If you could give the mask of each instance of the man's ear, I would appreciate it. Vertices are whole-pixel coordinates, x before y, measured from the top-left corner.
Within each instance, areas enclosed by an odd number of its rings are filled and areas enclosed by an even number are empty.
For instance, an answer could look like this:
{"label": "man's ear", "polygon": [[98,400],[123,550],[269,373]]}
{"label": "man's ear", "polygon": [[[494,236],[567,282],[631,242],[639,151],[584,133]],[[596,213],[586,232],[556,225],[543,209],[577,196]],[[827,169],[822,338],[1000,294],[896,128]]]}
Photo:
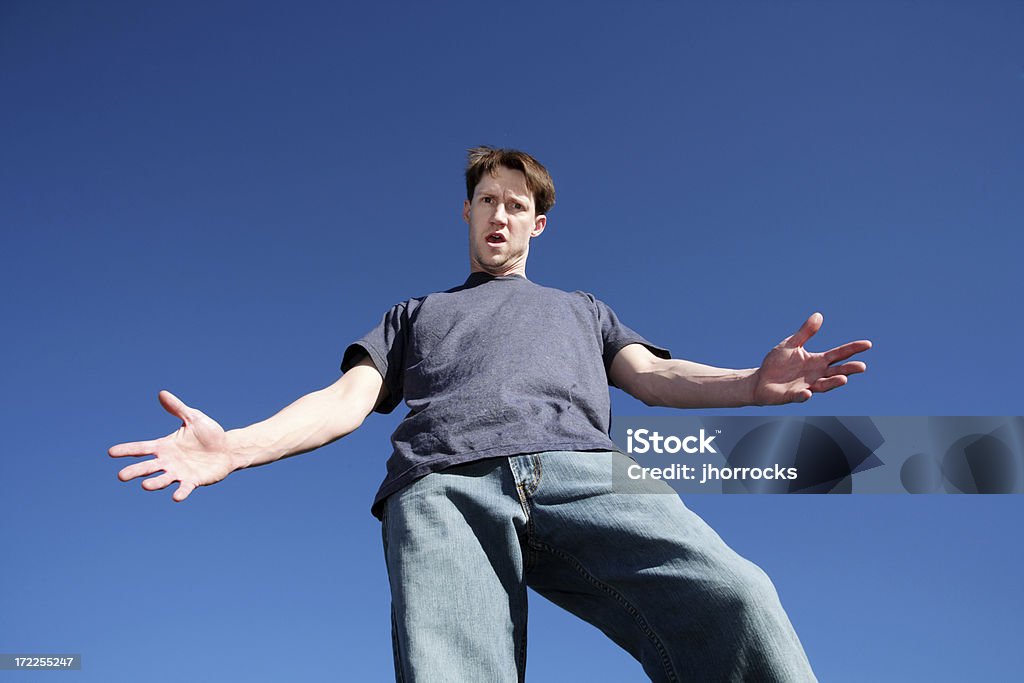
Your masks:
{"label": "man's ear", "polygon": [[530,235],[532,237],[530,238],[539,236],[544,230],[546,226],[546,215],[540,215],[535,217],[535,225]]}
{"label": "man's ear", "polygon": [[468,199],[463,201],[464,203],[462,215],[463,219],[467,224],[470,222],[469,219],[470,202]]}

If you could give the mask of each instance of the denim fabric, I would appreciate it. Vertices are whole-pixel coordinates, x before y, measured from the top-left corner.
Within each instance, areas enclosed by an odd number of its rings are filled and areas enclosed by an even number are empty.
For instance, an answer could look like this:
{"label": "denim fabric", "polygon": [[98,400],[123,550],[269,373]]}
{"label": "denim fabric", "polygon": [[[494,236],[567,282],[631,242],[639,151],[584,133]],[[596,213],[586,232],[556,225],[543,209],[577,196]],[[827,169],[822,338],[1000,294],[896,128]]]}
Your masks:
{"label": "denim fabric", "polygon": [[635,657],[653,681],[815,681],[807,659],[769,579],[759,568],[736,554],[661,481],[634,482],[623,475],[632,459],[615,452],[550,452],[477,461],[432,473],[390,496],[385,503],[383,536],[391,589],[396,679],[400,681],[522,681],[526,659],[527,586],[598,628]]}

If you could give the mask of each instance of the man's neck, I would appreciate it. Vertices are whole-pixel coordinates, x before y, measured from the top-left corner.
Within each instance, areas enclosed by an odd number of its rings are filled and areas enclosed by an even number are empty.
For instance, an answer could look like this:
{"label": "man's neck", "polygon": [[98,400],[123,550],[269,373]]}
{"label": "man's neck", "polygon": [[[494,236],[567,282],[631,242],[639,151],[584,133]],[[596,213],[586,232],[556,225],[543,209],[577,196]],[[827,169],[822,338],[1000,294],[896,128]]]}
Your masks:
{"label": "man's neck", "polygon": [[525,279],[526,277],[525,267],[520,267],[507,269],[501,269],[493,271],[484,269],[474,264],[472,265],[470,274],[480,273],[496,277],[518,276]]}

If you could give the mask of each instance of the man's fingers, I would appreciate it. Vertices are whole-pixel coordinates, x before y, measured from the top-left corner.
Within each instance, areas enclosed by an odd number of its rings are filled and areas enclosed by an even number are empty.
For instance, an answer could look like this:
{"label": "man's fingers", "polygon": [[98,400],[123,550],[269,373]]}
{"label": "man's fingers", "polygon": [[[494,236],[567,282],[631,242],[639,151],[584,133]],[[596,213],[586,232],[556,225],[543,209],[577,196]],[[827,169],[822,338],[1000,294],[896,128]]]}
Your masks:
{"label": "man's fingers", "polygon": [[845,363],[841,365],[829,367],[826,371],[825,376],[830,377],[837,375],[848,375],[866,372],[866,364],[859,361],[852,361],[854,362]]}
{"label": "man's fingers", "polygon": [[196,487],[193,485],[182,482],[172,495],[172,499],[176,502],[181,502],[185,500]]}
{"label": "man's fingers", "polygon": [[187,405],[170,392],[166,390],[159,391],[158,397],[160,402],[167,412],[179,418],[184,422],[188,421],[190,409]]}
{"label": "man's fingers", "polygon": [[872,342],[868,340],[857,340],[859,341],[850,342],[834,348],[824,353],[825,359],[830,365],[872,348]]}
{"label": "man's fingers", "polygon": [[166,473],[159,476],[144,480],[141,487],[149,491],[164,489],[175,481],[175,479],[172,475]]}
{"label": "man's fingers", "polygon": [[154,453],[159,440],[151,440],[147,441],[129,442],[115,445],[108,450],[108,454],[112,457],[137,456],[148,455]]}
{"label": "man's fingers", "polygon": [[146,476],[162,470],[163,467],[156,458],[146,461],[137,463],[124,468],[118,473],[118,478],[123,481],[127,481],[140,476]]}
{"label": "man's fingers", "polygon": [[830,377],[822,378],[814,382],[811,386],[811,390],[815,392],[826,392],[844,385],[848,382],[847,375],[839,374]]}
{"label": "man's fingers", "polygon": [[806,320],[797,332],[788,339],[787,344],[790,348],[802,347],[820,328],[823,322],[823,317],[820,313],[815,312]]}

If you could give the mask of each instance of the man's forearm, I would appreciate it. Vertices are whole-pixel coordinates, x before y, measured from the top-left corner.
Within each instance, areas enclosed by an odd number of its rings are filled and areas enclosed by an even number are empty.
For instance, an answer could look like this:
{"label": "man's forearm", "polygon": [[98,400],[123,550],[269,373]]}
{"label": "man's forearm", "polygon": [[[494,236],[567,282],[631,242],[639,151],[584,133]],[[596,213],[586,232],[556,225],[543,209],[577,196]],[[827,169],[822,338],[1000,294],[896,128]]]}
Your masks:
{"label": "man's forearm", "polygon": [[355,408],[329,387],[303,396],[270,418],[241,429],[232,430],[226,433],[231,455],[238,469],[265,464],[290,456],[313,450],[344,436],[359,427],[363,418]]}
{"label": "man's forearm", "polygon": [[748,406],[753,404],[756,369],[729,369],[710,366],[684,360],[673,359],[659,361],[642,375],[642,399],[647,405],[681,408],[719,408]]}

